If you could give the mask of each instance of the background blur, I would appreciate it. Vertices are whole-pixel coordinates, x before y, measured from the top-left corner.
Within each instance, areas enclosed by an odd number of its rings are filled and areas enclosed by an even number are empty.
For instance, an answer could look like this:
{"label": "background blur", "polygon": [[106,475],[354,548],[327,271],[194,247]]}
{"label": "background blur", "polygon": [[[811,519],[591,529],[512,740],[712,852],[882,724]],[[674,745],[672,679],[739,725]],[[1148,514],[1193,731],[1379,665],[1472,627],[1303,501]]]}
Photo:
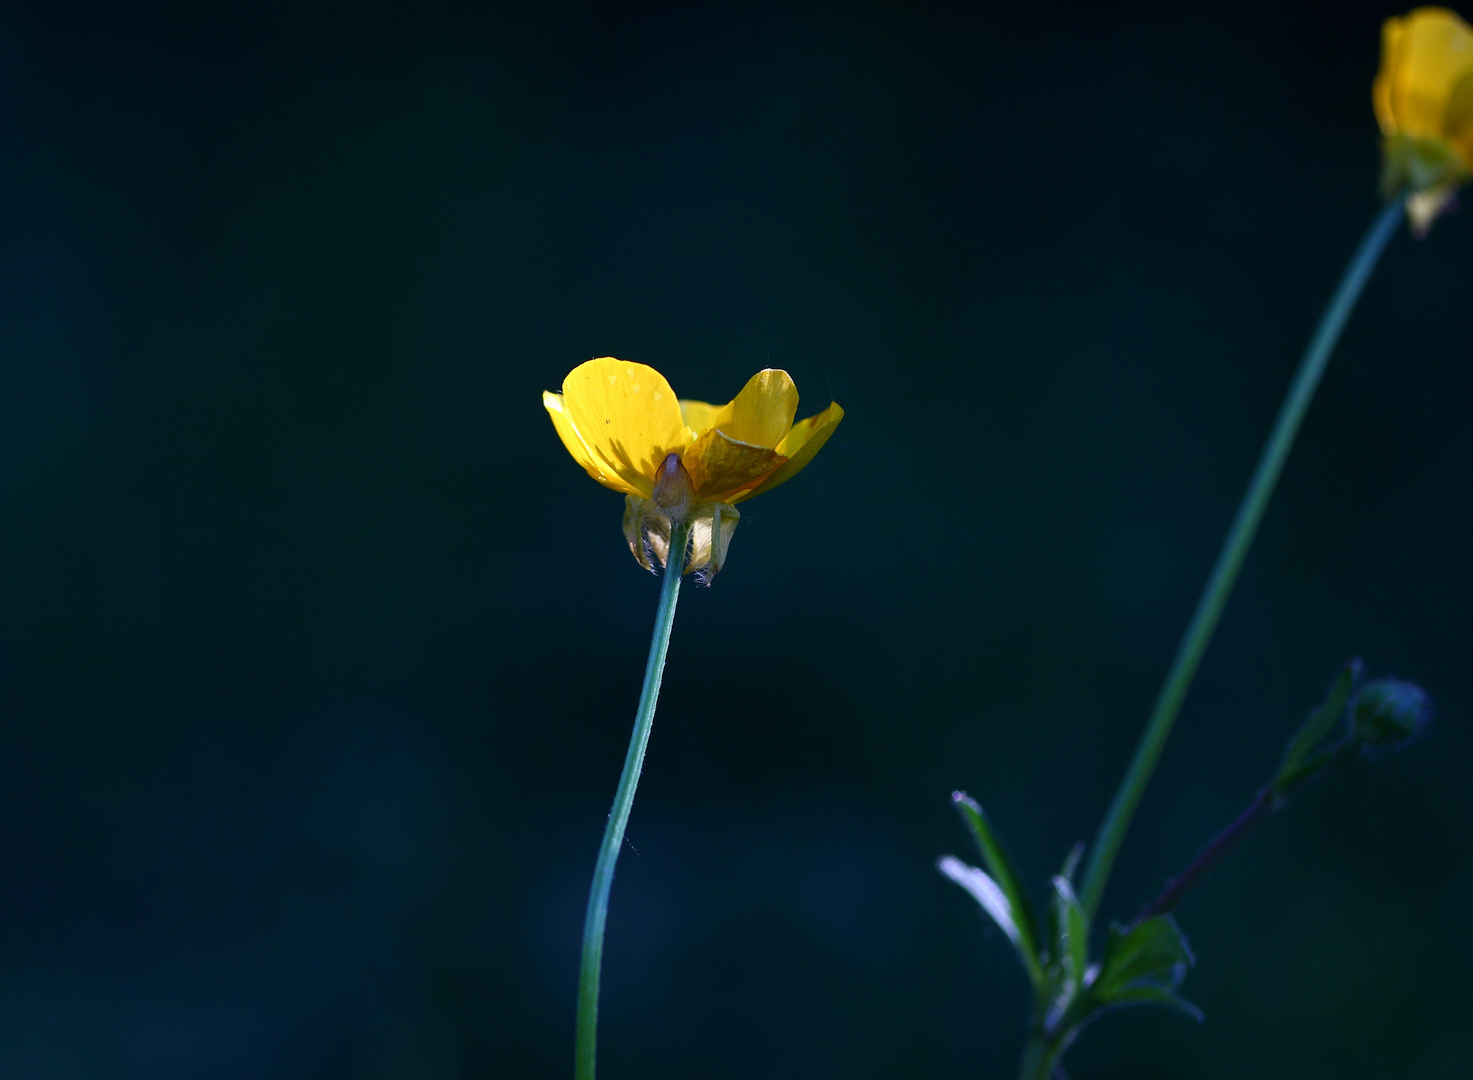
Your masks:
{"label": "background blur", "polygon": [[[558,1078],[570,1074],[576,960],[589,875],[629,732],[658,588],[623,546],[620,497],[588,481],[560,446],[538,400],[581,360],[606,353],[655,365],[682,395],[723,401],[768,364],[793,373],[805,416],[837,398],[849,419],[802,477],[746,506],[725,573],[682,597],[663,699],[613,898],[603,1000],[601,1077],[642,1079],[1009,1076],[1022,1040],[1026,985],[1006,943],[932,866],[943,852],[974,857],[947,796],[962,787],[986,804],[1038,893],[1072,842],[1094,835],[1311,327],[1378,202],[1371,88],[1384,5],[1057,3],[1028,14],[973,4],[271,4],[160,7],[48,2],[0,7],[0,1070],[6,1078]],[[1253,838],[1179,914],[1200,958],[1183,989],[1207,1024],[1140,1009],[1091,1028],[1067,1059],[1075,1078],[1464,1078],[1473,1073],[1466,917],[1473,903],[1470,707],[1473,219],[1395,239],[1352,321],[1110,885],[1105,914],[1124,919],[1244,805],[1344,659],[1425,684],[1439,718],[1422,744],[1315,785]]]}

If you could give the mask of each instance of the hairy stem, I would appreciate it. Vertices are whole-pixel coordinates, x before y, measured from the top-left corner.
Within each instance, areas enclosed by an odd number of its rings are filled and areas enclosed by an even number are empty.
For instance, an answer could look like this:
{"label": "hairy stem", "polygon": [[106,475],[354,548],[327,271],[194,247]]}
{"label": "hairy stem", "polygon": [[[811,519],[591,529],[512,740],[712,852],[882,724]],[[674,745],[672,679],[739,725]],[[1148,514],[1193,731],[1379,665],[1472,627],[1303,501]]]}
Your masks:
{"label": "hairy stem", "polygon": [[1138,923],[1151,917],[1170,913],[1181,901],[1232,849],[1251,830],[1285,802],[1289,794],[1307,780],[1329,767],[1341,765],[1357,754],[1359,744],[1351,736],[1311,758],[1287,780],[1269,784],[1259,790],[1252,801],[1239,816],[1208,843],[1180,873],[1170,880],[1160,895],[1140,912],[1134,921]]}
{"label": "hairy stem", "polygon": [[1169,881],[1162,893],[1137,916],[1136,922],[1171,912],[1192,888],[1223,859],[1230,850],[1257,824],[1273,810],[1278,800],[1270,787],[1263,787],[1246,809],[1228,826],[1212,839],[1182,872]]}

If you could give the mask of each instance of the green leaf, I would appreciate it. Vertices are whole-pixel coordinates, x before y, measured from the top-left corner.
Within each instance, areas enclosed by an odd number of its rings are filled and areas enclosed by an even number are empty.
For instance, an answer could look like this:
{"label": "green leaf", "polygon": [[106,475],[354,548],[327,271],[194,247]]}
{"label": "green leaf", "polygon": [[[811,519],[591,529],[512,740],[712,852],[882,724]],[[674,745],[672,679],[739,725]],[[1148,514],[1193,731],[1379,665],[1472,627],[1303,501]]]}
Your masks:
{"label": "green leaf", "polygon": [[1037,929],[1027,897],[1022,888],[1019,878],[980,805],[959,790],[952,797],[958,811],[974,837],[988,871],[1007,899],[1015,928],[1014,943],[1025,956],[1025,965],[1036,984],[1041,977],[1038,949],[1039,943]]}
{"label": "green leaf", "polygon": [[1053,895],[1047,909],[1050,938],[1049,956],[1045,980],[1040,987],[1041,1001],[1045,1003],[1044,1024],[1049,1031],[1058,1031],[1080,1020],[1078,1013],[1081,1005],[1088,1007],[1090,1000],[1084,992],[1088,976],[1088,919],[1069,881],[1061,875],[1052,879]]}
{"label": "green leaf", "polygon": [[1076,988],[1083,983],[1087,966],[1088,942],[1088,919],[1069,881],[1062,876],[1054,876],[1053,880],[1058,942],[1057,955],[1065,967],[1066,979]]}
{"label": "green leaf", "polygon": [[1042,979],[1042,972],[1036,957],[1026,948],[1010,901],[996,881],[983,871],[949,855],[938,860],[937,867],[939,871],[970,893],[1014,945],[1031,980],[1036,984]]}
{"label": "green leaf", "polygon": [[1329,734],[1345,714],[1345,709],[1361,671],[1361,661],[1353,660],[1344,665],[1329,689],[1325,701],[1312,712],[1295,734],[1288,745],[1275,783],[1277,787],[1292,779],[1297,773],[1302,762]]}
{"label": "green leaf", "polygon": [[1275,778],[1271,786],[1276,798],[1282,797],[1303,781],[1308,779],[1325,767],[1335,764],[1337,760],[1343,759],[1344,751],[1351,748],[1338,744],[1334,747],[1315,752],[1300,761],[1295,768],[1282,770]]}
{"label": "green leaf", "polygon": [[1171,988],[1148,982],[1144,982],[1125,989],[1110,1001],[1106,1007],[1125,1007],[1133,1005],[1158,1005],[1167,1007],[1183,1013],[1201,1024],[1204,1018],[1202,1011],[1195,1005],[1178,996]]}
{"label": "green leaf", "polygon": [[983,909],[1015,945],[1020,944],[1020,936],[1008,899],[996,882],[981,869],[971,866],[952,856],[947,855],[938,860],[937,867],[939,871],[970,893]]}
{"label": "green leaf", "polygon": [[1085,843],[1081,841],[1075,844],[1066,858],[1059,874],[1073,885],[1075,873],[1085,851]]}
{"label": "green leaf", "polygon": [[1171,916],[1155,916],[1122,931],[1116,927],[1111,930],[1099,973],[1092,986],[1092,993],[1103,1003],[1112,1004],[1142,984],[1158,984],[1170,989],[1179,986],[1194,958],[1186,941]]}

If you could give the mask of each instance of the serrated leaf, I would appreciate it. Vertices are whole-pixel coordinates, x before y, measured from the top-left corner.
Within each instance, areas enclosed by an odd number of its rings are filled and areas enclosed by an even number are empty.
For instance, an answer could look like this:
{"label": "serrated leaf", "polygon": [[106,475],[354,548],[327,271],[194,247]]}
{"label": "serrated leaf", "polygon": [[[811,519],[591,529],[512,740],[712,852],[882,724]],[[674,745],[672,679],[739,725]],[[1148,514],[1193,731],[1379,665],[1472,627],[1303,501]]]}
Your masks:
{"label": "serrated leaf", "polygon": [[1171,916],[1157,916],[1141,922],[1124,931],[1112,928],[1101,965],[1101,970],[1092,987],[1093,994],[1104,1003],[1112,1003],[1142,983],[1157,983],[1171,989],[1178,986],[1195,959],[1186,941]]}
{"label": "serrated leaf", "polygon": [[1288,744],[1275,784],[1281,783],[1296,774],[1301,762],[1325,739],[1344,716],[1346,706],[1360,676],[1361,664],[1360,660],[1352,660],[1343,666],[1331,686],[1324,702],[1309,715]]}
{"label": "serrated leaf", "polygon": [[1041,975],[1038,954],[1039,940],[1032,910],[1017,874],[980,805],[964,793],[957,791],[952,797],[960,815],[974,837],[987,869],[1008,900],[1016,931],[1015,944],[1026,955],[1025,964],[1036,983]]}
{"label": "serrated leaf", "polygon": [[1193,1004],[1180,997],[1169,987],[1148,983],[1141,983],[1127,988],[1108,1003],[1108,1007],[1125,1007],[1133,1005],[1156,1005],[1168,1007],[1189,1016],[1199,1024],[1203,1022],[1204,1016],[1201,1010]]}

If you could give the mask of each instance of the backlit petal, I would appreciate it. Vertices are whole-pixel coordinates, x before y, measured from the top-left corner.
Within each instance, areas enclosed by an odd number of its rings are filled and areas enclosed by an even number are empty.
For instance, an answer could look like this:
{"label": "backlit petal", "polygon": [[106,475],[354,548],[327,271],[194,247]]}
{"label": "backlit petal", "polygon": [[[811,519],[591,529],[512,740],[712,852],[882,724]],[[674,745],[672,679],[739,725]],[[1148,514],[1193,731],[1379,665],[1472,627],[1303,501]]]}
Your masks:
{"label": "backlit petal", "polygon": [[731,502],[743,489],[753,487],[784,462],[784,458],[771,448],[735,441],[717,428],[703,433],[685,454],[684,463],[699,499]]}
{"label": "backlit petal", "polygon": [[691,429],[696,436],[714,426],[715,418],[722,408],[706,402],[684,399],[679,400],[682,418],[686,426]]}
{"label": "backlit petal", "polygon": [[550,415],[560,439],[576,462],[591,476],[605,486],[628,493],[628,486],[616,476],[603,472],[595,462],[588,448],[583,442],[566,411],[562,395],[544,391],[543,403]]}
{"label": "backlit petal", "polygon": [[802,470],[827,441],[844,416],[844,410],[836,403],[831,403],[827,409],[794,425],[791,432],[777,447],[777,452],[788,459],[759,484],[732,501],[738,501],[767,491],[783,483]]}
{"label": "backlit petal", "polygon": [[605,357],[591,360],[574,369],[563,382],[563,407],[597,468],[610,477],[618,477],[624,491],[650,497],[657,468],[668,453],[682,453],[688,444],[677,398],[662,375],[645,365]]}
{"label": "backlit petal", "polygon": [[787,372],[776,369],[764,369],[753,376],[739,394],[716,414],[712,425],[734,440],[755,446],[774,447],[786,436],[792,425],[798,402],[798,391]]}

